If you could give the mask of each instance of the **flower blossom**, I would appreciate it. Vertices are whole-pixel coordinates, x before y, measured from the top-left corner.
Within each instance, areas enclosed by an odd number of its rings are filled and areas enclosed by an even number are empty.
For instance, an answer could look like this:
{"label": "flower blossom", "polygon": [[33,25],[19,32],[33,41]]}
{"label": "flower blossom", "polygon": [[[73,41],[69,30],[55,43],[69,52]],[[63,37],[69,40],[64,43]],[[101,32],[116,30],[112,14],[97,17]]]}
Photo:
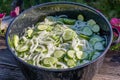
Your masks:
{"label": "flower blossom", "polygon": [[20,12],[20,8],[18,7],[17,7],[12,11],[10,12],[10,16],[13,17],[14,17],[18,16]]}
{"label": "flower blossom", "polygon": [[[117,28],[120,33],[120,19],[116,18],[112,18],[110,21],[111,24],[113,28]],[[115,35],[117,36],[116,33]]]}
{"label": "flower blossom", "polygon": [[6,13],[1,13],[0,16],[0,20],[1,20],[5,17]]}
{"label": "flower blossom", "polygon": [[0,16],[0,28],[1,30],[2,19],[5,17],[6,13],[1,13]]}

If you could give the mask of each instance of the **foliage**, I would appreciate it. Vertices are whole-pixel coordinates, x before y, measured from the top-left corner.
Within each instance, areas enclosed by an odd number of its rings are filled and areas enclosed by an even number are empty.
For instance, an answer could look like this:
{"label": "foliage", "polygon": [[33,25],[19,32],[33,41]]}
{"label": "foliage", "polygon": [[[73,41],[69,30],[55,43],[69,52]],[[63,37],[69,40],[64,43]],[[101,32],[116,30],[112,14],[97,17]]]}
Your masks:
{"label": "foliage", "polygon": [[12,0],[0,0],[0,13],[5,13],[9,14],[11,9],[11,4]]}
{"label": "foliage", "polygon": [[119,4],[120,6],[120,0],[92,0],[92,2],[88,3],[89,5],[97,9],[103,13],[108,19],[111,19],[113,17],[120,17],[119,13],[120,14]]}

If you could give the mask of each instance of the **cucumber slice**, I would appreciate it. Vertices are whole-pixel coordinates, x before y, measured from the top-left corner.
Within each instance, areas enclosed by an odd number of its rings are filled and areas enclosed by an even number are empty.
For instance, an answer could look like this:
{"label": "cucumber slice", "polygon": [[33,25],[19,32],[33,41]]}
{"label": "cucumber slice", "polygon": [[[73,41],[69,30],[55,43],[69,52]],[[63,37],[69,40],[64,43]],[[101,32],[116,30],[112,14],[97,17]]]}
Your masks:
{"label": "cucumber slice", "polygon": [[96,42],[94,46],[94,49],[99,51],[104,50],[104,47],[102,43],[100,42]]}
{"label": "cucumber slice", "polygon": [[48,16],[44,19],[50,21],[52,21],[50,22],[55,21],[55,17],[51,16]]}
{"label": "cucumber slice", "polygon": [[83,46],[79,45],[77,47],[81,52],[83,50]]}
{"label": "cucumber slice", "polygon": [[95,32],[95,33],[100,31],[100,29],[99,25],[95,24],[97,25],[91,26],[92,31]]}
{"label": "cucumber slice", "polygon": [[72,30],[68,29],[67,28],[63,34],[63,36],[62,36],[65,41],[70,40],[74,37],[74,32]]}
{"label": "cucumber slice", "polygon": [[13,44],[9,36],[8,38],[8,42],[11,48],[12,46],[13,48]]}
{"label": "cucumber slice", "polygon": [[83,34],[79,34],[80,37],[84,39],[89,40],[90,38],[90,37]]}
{"label": "cucumber slice", "polygon": [[57,58],[53,57],[46,57],[48,58],[44,58],[43,61],[44,66],[50,66],[57,63],[58,59],[57,61]]}
{"label": "cucumber slice", "polygon": [[92,37],[90,37],[92,38],[88,41],[93,45],[97,42],[103,41],[103,38],[97,35],[96,35]]}
{"label": "cucumber slice", "polygon": [[77,59],[81,59],[83,54],[83,52],[82,51],[78,51],[77,53],[76,51],[76,55]]}
{"label": "cucumber slice", "polygon": [[38,25],[37,29],[40,30],[46,30],[48,27],[48,25]]}
{"label": "cucumber slice", "polygon": [[49,31],[52,31],[54,27],[52,26],[47,26],[49,27],[45,30]]}
{"label": "cucumber slice", "polygon": [[64,18],[63,22],[66,24],[70,24],[71,25],[75,24],[75,21],[77,20],[71,19]]}
{"label": "cucumber slice", "polygon": [[69,59],[67,55],[64,56],[64,60],[66,63]]}
{"label": "cucumber slice", "polygon": [[93,34],[92,30],[88,27],[84,27],[83,30],[83,34],[89,36],[91,36]]}
{"label": "cucumber slice", "polygon": [[72,67],[76,66],[76,64],[74,60],[71,59],[67,61],[67,65],[70,67]]}
{"label": "cucumber slice", "polygon": [[79,18],[77,19],[83,21],[84,19],[83,15],[79,14],[77,18]]}
{"label": "cucumber slice", "polygon": [[19,38],[18,35],[14,35],[13,38],[13,42],[15,49],[17,47],[19,42]]}
{"label": "cucumber slice", "polygon": [[27,33],[28,37],[31,37],[33,32],[33,31],[34,30],[31,29],[27,30]]}
{"label": "cucumber slice", "polygon": [[102,41],[101,43],[105,46],[106,46],[106,41]]}
{"label": "cucumber slice", "polygon": [[64,51],[60,50],[56,50],[53,55],[55,56],[53,57],[60,58],[58,59],[62,58],[65,53]]}
{"label": "cucumber slice", "polygon": [[22,46],[24,45],[20,45],[16,47],[16,51],[20,52],[24,52],[28,50],[29,50],[29,46],[27,45],[26,45]]}
{"label": "cucumber slice", "polygon": [[91,19],[87,21],[87,24],[90,26],[92,26],[96,24],[95,20]]}
{"label": "cucumber slice", "polygon": [[38,47],[34,50],[37,52],[43,51],[42,50],[42,48],[40,47]]}
{"label": "cucumber slice", "polygon": [[59,18],[58,21],[63,22],[64,22],[64,18]]}
{"label": "cucumber slice", "polygon": [[101,53],[99,52],[95,52],[93,56],[92,55],[92,60],[93,60],[100,56]]}
{"label": "cucumber slice", "polygon": [[70,58],[74,58],[75,52],[74,50],[70,50],[67,52],[67,56]]}
{"label": "cucumber slice", "polygon": [[33,64],[33,60],[27,60],[27,63],[32,64]]}
{"label": "cucumber slice", "polygon": [[41,52],[44,54],[47,54],[48,52],[49,51],[45,48],[44,50],[43,48]]}
{"label": "cucumber slice", "polygon": [[59,40],[60,36],[55,35],[51,37],[54,39],[55,40]]}
{"label": "cucumber slice", "polygon": [[88,60],[84,60],[81,62],[81,64],[85,64],[91,62]]}
{"label": "cucumber slice", "polygon": [[87,52],[83,52],[81,59],[87,59],[88,57],[88,53]]}
{"label": "cucumber slice", "polygon": [[94,52],[93,51],[89,51],[88,60],[92,60],[93,54],[94,56]]}

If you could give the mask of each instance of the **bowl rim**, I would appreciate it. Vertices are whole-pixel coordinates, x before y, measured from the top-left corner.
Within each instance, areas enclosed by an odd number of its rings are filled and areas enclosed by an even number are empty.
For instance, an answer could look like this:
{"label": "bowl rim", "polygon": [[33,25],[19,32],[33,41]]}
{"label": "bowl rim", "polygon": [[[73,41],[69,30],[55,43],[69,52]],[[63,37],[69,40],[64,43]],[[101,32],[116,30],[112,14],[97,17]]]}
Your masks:
{"label": "bowl rim", "polygon": [[[50,2],[44,3],[37,5],[34,6],[28,9],[27,9],[24,11],[13,20],[9,25],[6,32],[5,36],[6,40],[5,39],[6,43],[6,44],[11,53],[14,55],[14,58],[26,65],[29,65],[27,66],[39,69],[46,71],[52,71],[56,72],[61,71],[69,71],[78,69],[83,68],[86,66],[87,66],[95,62],[104,56],[108,50],[111,44],[113,39],[113,35],[112,28],[109,22],[103,14],[97,10],[91,7],[84,4],[73,2],[63,1],[59,1],[61,2]],[[105,20],[109,27],[111,35],[110,33],[110,40],[106,48],[99,57],[87,63],[83,64],[79,66],[76,66],[72,68],[61,69],[57,69],[49,68],[51,69],[48,68],[40,67],[33,65],[30,64],[21,59],[16,55],[15,54],[13,50],[11,48],[8,42],[8,37],[10,29],[10,28],[16,20],[17,19],[18,19],[20,15],[22,15],[26,12],[30,10],[32,10],[36,8],[50,5],[56,5],[57,4],[65,4],[74,5],[81,6],[93,11],[94,12],[95,12],[99,15]],[[21,67],[20,64],[19,66]]]}

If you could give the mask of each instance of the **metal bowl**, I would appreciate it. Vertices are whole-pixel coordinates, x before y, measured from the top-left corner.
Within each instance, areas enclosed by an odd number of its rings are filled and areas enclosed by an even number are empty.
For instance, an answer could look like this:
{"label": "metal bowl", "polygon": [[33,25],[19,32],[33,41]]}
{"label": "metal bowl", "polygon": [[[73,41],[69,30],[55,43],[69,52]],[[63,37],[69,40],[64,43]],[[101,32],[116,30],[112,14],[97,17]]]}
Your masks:
{"label": "metal bowl", "polygon": [[[92,78],[94,75],[98,70],[103,61],[105,55],[109,48],[112,43],[113,37],[113,33],[112,28],[108,20],[107,20],[103,14],[96,10],[88,6],[81,4],[70,2],[49,2],[51,3],[46,3],[35,6],[23,12],[17,17],[12,21],[7,30],[6,36],[6,40],[8,49],[12,52],[11,55],[13,55],[18,64],[22,70],[27,80],[92,80]],[[107,37],[107,45],[105,49],[100,56],[96,59],[88,63],[79,66],[73,67],[75,68],[61,69],[48,69],[31,65],[27,63],[22,60],[17,56],[16,56],[14,51],[11,48],[8,42],[8,37],[10,37],[10,38],[15,34],[23,35],[20,33],[23,33],[24,29],[33,24],[37,23],[38,21],[42,21],[46,16],[50,15],[54,16],[55,15],[61,15],[59,14],[64,14],[71,18],[76,18],[77,15],[82,13],[85,18],[85,20],[94,19],[99,26],[100,24],[100,35],[106,35]],[[115,30],[114,30],[115,32],[117,31]]]}

